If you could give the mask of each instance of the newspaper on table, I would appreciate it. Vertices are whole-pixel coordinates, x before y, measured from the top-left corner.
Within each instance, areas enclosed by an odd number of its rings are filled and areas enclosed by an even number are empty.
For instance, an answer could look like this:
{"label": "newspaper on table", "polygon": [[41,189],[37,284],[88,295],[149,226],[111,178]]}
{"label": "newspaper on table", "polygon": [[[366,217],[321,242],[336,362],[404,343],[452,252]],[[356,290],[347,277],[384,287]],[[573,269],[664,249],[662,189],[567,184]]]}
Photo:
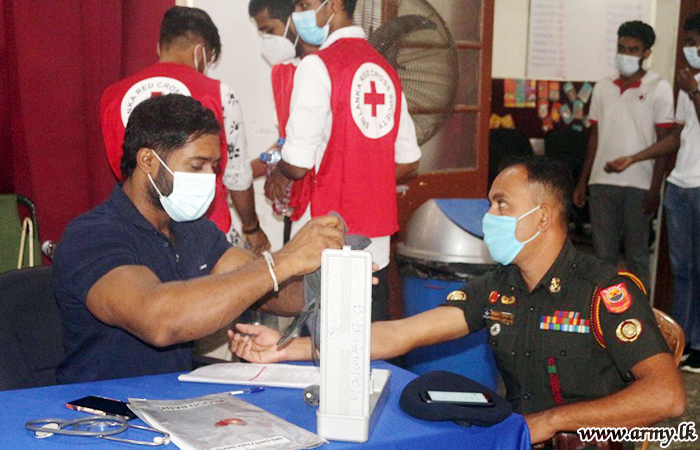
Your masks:
{"label": "newspaper on table", "polygon": [[177,378],[181,381],[215,383],[296,388],[303,389],[311,385],[320,383],[320,371],[318,366],[279,364],[255,364],[239,362],[235,363],[221,363],[204,366],[186,374],[182,374]]}
{"label": "newspaper on table", "polygon": [[328,442],[319,436],[282,419],[258,407],[226,393],[222,393],[181,400],[159,400],[129,399],[131,409],[143,420],[153,427],[169,433],[173,443],[183,450],[246,450],[257,449],[274,450],[278,449],[290,450],[314,448]]}

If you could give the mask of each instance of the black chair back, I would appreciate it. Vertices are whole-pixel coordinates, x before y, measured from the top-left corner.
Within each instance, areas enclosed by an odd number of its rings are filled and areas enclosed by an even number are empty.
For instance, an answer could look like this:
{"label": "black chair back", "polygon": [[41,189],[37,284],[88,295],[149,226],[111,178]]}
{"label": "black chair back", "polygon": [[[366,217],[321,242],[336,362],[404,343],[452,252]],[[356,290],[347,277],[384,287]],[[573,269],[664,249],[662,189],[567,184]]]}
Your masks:
{"label": "black chair back", "polygon": [[3,349],[0,353],[0,390],[17,389],[56,384],[55,369],[64,357],[61,314],[53,293],[51,265],[10,271],[0,274],[0,343]]}

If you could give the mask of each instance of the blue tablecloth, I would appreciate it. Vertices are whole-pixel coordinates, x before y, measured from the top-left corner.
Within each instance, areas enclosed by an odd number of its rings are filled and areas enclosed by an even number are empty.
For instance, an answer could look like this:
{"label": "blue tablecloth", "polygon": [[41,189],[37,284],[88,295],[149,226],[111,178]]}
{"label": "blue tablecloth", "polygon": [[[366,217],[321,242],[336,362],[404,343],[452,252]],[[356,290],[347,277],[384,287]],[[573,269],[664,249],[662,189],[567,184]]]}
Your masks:
{"label": "blue tablecloth", "polygon": [[[116,443],[94,438],[55,436],[39,440],[23,427],[26,421],[39,418],[76,418],[84,415],[66,408],[64,403],[89,395],[98,395],[125,400],[129,397],[155,399],[180,399],[233,390],[239,386],[202,383],[188,383],[177,381],[177,374],[160,375],[0,392],[0,448],[29,450],[33,449],[52,450],[85,448],[90,450],[144,448],[139,446]],[[403,412],[397,403],[403,387],[417,375],[383,362],[374,362],[373,367],[391,369],[392,374],[388,399],[367,443],[361,444],[334,442],[320,449],[342,449],[360,446],[364,449],[441,449],[485,449],[504,450],[529,449],[529,432],[522,416],[514,414],[504,421],[492,427],[462,427],[450,422],[427,422],[412,418]],[[301,389],[266,388],[263,393],[240,395],[241,398],[308,430],[316,432],[316,410],[303,402]],[[175,446],[171,444],[160,448],[174,450]],[[135,424],[143,424],[137,419]]]}

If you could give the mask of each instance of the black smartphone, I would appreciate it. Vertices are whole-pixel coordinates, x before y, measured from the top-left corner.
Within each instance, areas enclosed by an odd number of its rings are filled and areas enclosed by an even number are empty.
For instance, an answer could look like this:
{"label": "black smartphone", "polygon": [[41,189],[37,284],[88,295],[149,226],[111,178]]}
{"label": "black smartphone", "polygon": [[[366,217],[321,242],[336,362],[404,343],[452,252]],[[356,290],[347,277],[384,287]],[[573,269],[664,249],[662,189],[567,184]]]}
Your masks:
{"label": "black smartphone", "polygon": [[427,403],[441,403],[462,405],[471,406],[493,406],[494,404],[493,400],[488,394],[479,392],[440,391],[430,390],[421,390],[419,393],[422,400]]}
{"label": "black smartphone", "polygon": [[94,396],[88,396],[67,403],[66,407],[75,410],[92,414],[101,415],[114,415],[129,420],[137,417],[128,407],[127,403],[117,400],[104,397]]}

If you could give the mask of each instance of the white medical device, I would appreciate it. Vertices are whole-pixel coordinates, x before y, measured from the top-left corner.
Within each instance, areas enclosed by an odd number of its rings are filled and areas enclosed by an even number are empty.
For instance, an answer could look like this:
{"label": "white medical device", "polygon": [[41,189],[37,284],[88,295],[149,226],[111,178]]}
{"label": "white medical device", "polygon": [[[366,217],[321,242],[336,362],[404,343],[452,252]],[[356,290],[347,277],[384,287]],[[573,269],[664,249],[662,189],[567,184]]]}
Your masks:
{"label": "white medical device", "polygon": [[364,442],[368,440],[371,425],[376,421],[387,395],[381,395],[387,389],[391,371],[382,369],[370,369],[372,269],[372,256],[370,252],[351,249],[349,245],[340,250],[325,249],[322,253],[320,361],[321,380],[319,394],[319,409],[317,413],[317,433],[326,439],[355,442]]}

